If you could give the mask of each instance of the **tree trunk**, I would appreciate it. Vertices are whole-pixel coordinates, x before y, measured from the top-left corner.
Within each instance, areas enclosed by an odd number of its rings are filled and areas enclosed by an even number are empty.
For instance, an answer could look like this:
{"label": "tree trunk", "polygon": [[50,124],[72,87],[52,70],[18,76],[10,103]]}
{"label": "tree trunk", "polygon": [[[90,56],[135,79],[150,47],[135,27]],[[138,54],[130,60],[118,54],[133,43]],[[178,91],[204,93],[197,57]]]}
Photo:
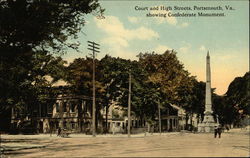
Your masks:
{"label": "tree trunk", "polygon": [[186,118],[185,123],[185,130],[189,129],[188,128],[188,113],[186,113],[186,115],[185,120]]}
{"label": "tree trunk", "polygon": [[106,120],[105,125],[105,133],[108,133],[108,111],[109,107],[107,103],[106,110],[106,118],[105,122]]}

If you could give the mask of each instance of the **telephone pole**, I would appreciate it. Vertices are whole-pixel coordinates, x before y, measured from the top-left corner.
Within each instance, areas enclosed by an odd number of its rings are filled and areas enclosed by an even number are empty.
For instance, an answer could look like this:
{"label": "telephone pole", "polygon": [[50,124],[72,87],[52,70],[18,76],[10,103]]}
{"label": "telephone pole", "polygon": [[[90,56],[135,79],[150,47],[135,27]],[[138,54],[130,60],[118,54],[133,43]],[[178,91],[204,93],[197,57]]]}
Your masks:
{"label": "telephone pole", "polygon": [[[161,105],[160,100],[159,98],[157,104],[158,102],[158,118],[159,124],[158,122],[159,128],[159,132],[161,136],[161,129],[162,131],[161,122],[161,108],[160,103]],[[159,90],[160,93],[160,87],[156,89]]]}
{"label": "telephone pole", "polygon": [[95,102],[96,98],[95,93],[95,53],[99,53],[100,52],[99,49],[100,49],[99,47],[100,45],[94,42],[88,41],[88,47],[89,45],[88,49],[92,51],[92,55],[91,53],[93,60],[93,76],[92,80],[93,86],[93,97],[92,102],[93,100],[92,107],[92,134],[94,138],[96,135],[96,106]]}
{"label": "telephone pole", "polygon": [[130,134],[131,130],[130,132],[131,126],[131,72],[129,72],[129,85],[128,100],[128,128],[127,126],[128,130],[128,137],[130,137]]}
{"label": "telephone pole", "polygon": [[161,136],[161,113],[160,104],[160,100],[158,103],[158,112],[159,126],[159,132]]}

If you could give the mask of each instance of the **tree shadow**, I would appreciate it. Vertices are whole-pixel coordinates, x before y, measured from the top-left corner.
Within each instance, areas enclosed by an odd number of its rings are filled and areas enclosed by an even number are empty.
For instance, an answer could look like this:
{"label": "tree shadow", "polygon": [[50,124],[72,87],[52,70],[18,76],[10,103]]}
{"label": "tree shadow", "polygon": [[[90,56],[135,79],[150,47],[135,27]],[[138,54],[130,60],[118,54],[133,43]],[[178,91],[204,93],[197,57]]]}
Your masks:
{"label": "tree shadow", "polygon": [[11,152],[6,152],[2,153],[2,156],[11,156],[15,157],[16,156],[20,156],[28,154],[32,154],[36,152],[26,151],[13,151]]}
{"label": "tree shadow", "polygon": [[31,143],[31,141],[38,141],[41,139],[33,139],[35,138],[29,139],[7,139],[3,138],[2,140],[1,138],[1,143],[20,143],[27,142]]}
{"label": "tree shadow", "polygon": [[234,146],[232,147],[237,148],[243,150],[250,151],[249,147],[245,146]]}

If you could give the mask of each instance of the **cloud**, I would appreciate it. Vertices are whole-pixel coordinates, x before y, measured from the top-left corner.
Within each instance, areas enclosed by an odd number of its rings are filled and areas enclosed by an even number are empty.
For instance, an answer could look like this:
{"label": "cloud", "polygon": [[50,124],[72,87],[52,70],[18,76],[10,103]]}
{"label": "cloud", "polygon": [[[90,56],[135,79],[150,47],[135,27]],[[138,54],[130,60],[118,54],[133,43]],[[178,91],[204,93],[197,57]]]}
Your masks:
{"label": "cloud", "polygon": [[[136,55],[135,52],[130,51],[129,48],[129,43],[134,40],[143,40],[141,41],[147,40],[151,40],[155,38],[159,38],[159,34],[153,30],[142,26],[133,29],[129,29],[125,28],[124,24],[120,21],[118,17],[114,16],[105,16],[105,19],[100,19],[94,18],[94,21],[96,25],[99,29],[105,33],[104,37],[100,40],[102,45],[103,44],[108,47],[108,49],[107,53],[111,53],[113,55],[111,56],[119,57],[127,59],[136,59]],[[129,17],[130,22],[136,22],[138,19],[135,17]]]}
{"label": "cloud", "polygon": [[[152,18],[156,19],[157,24],[162,24],[167,23],[171,25],[176,26],[178,28],[184,28],[189,26],[189,23],[185,22],[181,23],[178,23],[177,18],[173,17],[169,17],[168,15],[170,11],[166,10],[165,10],[157,9],[159,10],[154,10],[150,11],[150,14],[155,14],[161,17],[157,17],[155,16]],[[160,6],[154,6],[160,8],[165,6],[163,5],[158,5]]]}
{"label": "cloud", "polygon": [[163,53],[167,50],[173,50],[169,47],[164,45],[160,45],[160,43],[155,49],[154,51],[157,53]]}
{"label": "cloud", "polygon": [[111,56],[118,57],[125,59],[138,60],[138,58],[137,58],[135,53],[131,51],[129,51],[125,49],[117,48],[113,48],[113,50],[111,50],[115,53],[111,54],[113,55]]}
{"label": "cloud", "polygon": [[94,20],[98,28],[102,30],[107,34],[109,40],[111,37],[113,40],[113,45],[115,41],[116,43],[126,47],[128,46],[128,41],[131,40],[137,39],[142,40],[152,40],[150,39],[159,37],[158,33],[148,28],[142,26],[138,28],[134,29],[126,29],[121,21],[117,17],[113,16],[106,16],[105,19],[99,19],[95,18]]}
{"label": "cloud", "polygon": [[199,49],[201,51],[206,51],[207,50],[205,46],[203,45],[201,45]]}
{"label": "cloud", "polygon": [[138,17],[130,16],[129,15],[128,20],[129,22],[134,23],[138,23],[139,22],[139,18]]}
{"label": "cloud", "polygon": [[167,17],[166,19],[169,24],[176,25],[177,23],[177,19],[173,17]]}
{"label": "cloud", "polygon": [[123,38],[114,36],[115,37],[111,37],[103,38],[101,41],[102,44],[105,44],[113,46],[114,45],[118,45],[122,47],[128,47],[128,45],[129,45],[127,40]]}
{"label": "cloud", "polygon": [[131,51],[127,48],[121,46],[117,44],[115,45],[113,45],[109,46],[108,51],[105,53],[108,54],[112,55],[112,57],[119,57],[125,59],[137,60],[137,59],[136,55],[134,51]]}

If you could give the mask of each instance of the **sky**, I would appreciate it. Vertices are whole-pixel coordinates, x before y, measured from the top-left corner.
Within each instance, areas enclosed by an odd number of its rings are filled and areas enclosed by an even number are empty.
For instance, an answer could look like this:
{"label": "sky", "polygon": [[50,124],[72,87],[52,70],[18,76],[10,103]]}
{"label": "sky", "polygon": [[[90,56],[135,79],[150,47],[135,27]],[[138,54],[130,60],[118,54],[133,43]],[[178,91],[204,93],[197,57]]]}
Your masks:
{"label": "sky", "polygon": [[[87,41],[94,41],[100,44],[100,48],[101,52],[97,54],[98,60],[108,54],[114,57],[120,57],[126,59],[138,60],[137,55],[141,52],[150,52],[154,51],[160,54],[164,53],[168,49],[174,49],[177,53],[178,58],[186,70],[190,72],[192,76],[196,76],[198,81],[205,81],[206,69],[206,55],[209,50],[211,65],[211,84],[212,88],[216,88],[216,93],[220,95],[225,94],[230,83],[235,77],[242,76],[249,70],[249,6],[248,1],[169,1],[123,1],[101,0],[100,3],[105,10],[103,18],[99,18],[93,14],[85,15],[86,24],[82,29],[77,40],[80,42],[80,53],[70,49],[63,57],[67,61],[71,62],[76,58],[89,56],[90,52],[87,48]],[[147,17],[146,14],[161,14],[178,13],[196,13],[200,12],[207,13],[225,13],[223,17],[165,17]],[[220,6],[223,10],[208,10],[202,11],[194,10],[194,6],[203,7],[216,7]],[[172,7],[172,10],[150,10],[151,7],[162,7],[160,6]],[[193,10],[174,10],[175,6],[184,8],[189,7]],[[229,6],[233,8],[232,10],[227,10],[225,6]]]}

